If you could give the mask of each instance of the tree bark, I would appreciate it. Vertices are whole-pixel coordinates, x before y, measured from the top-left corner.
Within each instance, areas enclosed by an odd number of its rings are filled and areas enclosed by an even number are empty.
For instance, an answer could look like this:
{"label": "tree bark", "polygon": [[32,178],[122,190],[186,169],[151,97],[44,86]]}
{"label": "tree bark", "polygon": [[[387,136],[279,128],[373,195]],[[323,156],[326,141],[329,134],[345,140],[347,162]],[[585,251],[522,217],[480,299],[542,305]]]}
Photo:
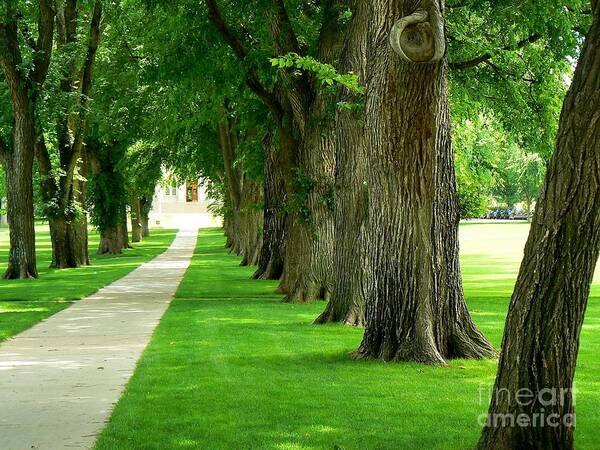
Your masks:
{"label": "tree bark", "polygon": [[141,242],[142,240],[142,235],[141,212],[140,203],[138,198],[132,197],[130,204],[131,235],[132,239],[130,240],[134,243]]}
{"label": "tree bark", "polygon": [[152,200],[148,200],[145,196],[139,199],[140,203],[140,214],[142,233],[142,237],[150,237],[149,219],[149,214],[152,207]]}
{"label": "tree bark", "polygon": [[285,202],[285,185],[277,159],[277,150],[273,142],[273,136],[268,133],[263,142],[265,153],[264,182],[264,207],[262,245],[257,269],[253,276],[254,279],[278,280],[283,274],[285,242],[285,229],[286,213],[284,208]]}
{"label": "tree bark", "polygon": [[560,121],[556,147],[536,209],[505,327],[500,363],[486,425],[479,443],[479,449],[573,449],[574,413],[573,383],[581,331],[592,281],[600,250],[600,1],[592,4],[593,24],[585,43],[571,86],[564,103]]}
{"label": "tree bark", "polygon": [[261,199],[261,184],[257,181],[246,179],[243,186],[241,208],[238,212],[239,217],[238,219],[241,229],[242,242],[241,243],[241,253],[243,257],[241,264],[243,266],[252,266],[257,265],[261,252],[262,244],[262,237],[261,232],[263,221],[263,211],[259,206]]}
{"label": "tree bark", "polygon": [[79,175],[71,184],[70,190],[64,195],[57,195],[60,189],[57,180],[51,175],[52,169],[48,153],[45,147],[43,136],[39,136],[36,145],[36,151],[41,178],[41,188],[42,196],[45,202],[55,206],[47,209],[52,246],[52,259],[50,267],[59,269],[79,267],[83,265],[90,265],[88,246],[87,218],[85,210],[87,184],[84,180],[87,175],[87,158],[82,162]]}
{"label": "tree bark", "polygon": [[235,128],[235,119],[222,120],[218,127],[219,140],[222,151],[228,191],[229,193],[228,200],[231,207],[230,219],[227,223],[228,228],[226,232],[231,250],[236,254],[242,257],[241,266],[256,265],[261,252],[262,240],[260,229],[262,225],[262,211],[258,208],[261,198],[260,185],[254,180],[249,179],[242,165],[237,161],[238,139]]}
{"label": "tree bark", "polygon": [[97,254],[121,254],[123,249],[122,243],[119,234],[118,227],[107,227],[100,230],[100,242]]}
{"label": "tree bark", "polygon": [[[387,361],[413,361],[431,364],[444,364],[446,358],[481,358],[495,355],[494,350],[472,321],[464,300],[459,264],[458,243],[459,214],[450,135],[450,125],[447,86],[447,61],[442,52],[439,60],[425,63],[408,62],[393,51],[388,38],[396,20],[413,13],[414,3],[407,0],[372,0],[370,4],[370,24],[367,54],[365,129],[365,145],[368,156],[368,219],[365,226],[366,246],[369,250],[367,271],[374,281],[367,294],[366,330],[356,357],[381,359]],[[443,1],[432,0],[419,5],[428,9],[432,30],[443,20]],[[440,53],[437,47],[432,55]]]}
{"label": "tree bark", "polygon": [[[283,176],[292,179],[293,184],[287,183],[286,200],[291,207],[287,220],[284,270],[279,290],[286,294],[285,302],[306,302],[318,299],[329,300],[333,289],[334,209],[335,169],[334,132],[334,121],[317,119],[328,118],[327,109],[334,100],[318,85],[307,86],[301,85],[286,90],[290,102],[293,106],[295,121],[300,130],[301,136],[296,162],[297,166]],[[338,18],[337,2],[332,1],[326,4],[316,57],[320,62],[336,64],[341,53],[343,44],[343,35]],[[307,106],[303,116],[299,111],[298,102]]]}
{"label": "tree bark", "polygon": [[[336,162],[335,181],[335,242],[333,268],[333,294],[324,312],[316,319],[315,323],[325,323],[340,322],[350,325],[364,325],[366,302],[364,292],[368,292],[366,273],[363,267],[367,266],[364,242],[364,227],[367,216],[368,199],[367,194],[366,168],[369,155],[365,153],[363,117],[361,113],[345,110],[338,110],[336,116],[335,158]],[[358,1],[354,3],[352,23],[348,31],[339,69],[341,73],[354,72],[359,78],[360,82],[364,84],[366,43],[369,19],[368,10],[363,2]],[[359,96],[345,89],[339,98],[340,102],[354,103],[360,100]]]}
{"label": "tree bark", "polygon": [[[47,0],[38,0],[38,10],[37,39],[30,38],[28,45],[34,49],[33,56],[30,62],[25,62],[21,51],[19,33],[18,20],[20,13],[16,2],[7,3],[0,21],[0,62],[11,99],[14,123],[12,132],[13,138],[12,149],[0,148],[0,153],[6,169],[7,196],[8,202],[7,218],[9,225],[10,245],[8,266],[3,278],[9,279],[37,277],[34,219],[32,174],[35,151],[36,125],[35,106],[48,72],[52,51],[55,14],[51,2]],[[31,64],[31,68],[26,68],[26,64]]]}
{"label": "tree bark", "polygon": [[38,278],[36,261],[32,175],[34,151],[34,132],[33,111],[26,107],[25,111],[15,113],[15,122],[13,132],[14,143],[12,152],[5,157],[7,196],[7,219],[9,227],[9,236],[10,245],[8,266],[4,275],[4,279],[15,279]]}
{"label": "tree bark", "polygon": [[123,205],[119,221],[117,227],[117,235],[118,245],[123,249],[128,249],[132,248],[130,244],[129,237],[127,222],[127,216],[126,209],[125,205]]}

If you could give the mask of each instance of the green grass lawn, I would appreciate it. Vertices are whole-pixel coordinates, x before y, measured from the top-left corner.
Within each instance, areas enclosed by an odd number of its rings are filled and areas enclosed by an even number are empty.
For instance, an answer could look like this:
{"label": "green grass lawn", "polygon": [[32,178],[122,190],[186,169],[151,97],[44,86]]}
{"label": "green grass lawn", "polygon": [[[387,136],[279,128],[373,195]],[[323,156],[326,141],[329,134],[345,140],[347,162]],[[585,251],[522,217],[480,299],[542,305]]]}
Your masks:
{"label": "green grass lawn", "polygon": [[[97,442],[97,449],[242,449],[251,448],[284,449],[472,449],[480,434],[479,415],[485,414],[496,367],[496,361],[453,361],[446,368],[417,365],[350,360],[347,353],[357,348],[363,331],[336,325],[316,326],[310,324],[325,304],[293,305],[280,303],[281,296],[273,293],[276,282],[249,280],[254,269],[239,267],[237,258],[226,253],[220,230],[201,230],[196,255],[172,305],[161,322],[113,416]],[[508,301],[512,290],[528,229],[526,224],[479,225],[468,224],[461,227],[462,256],[466,295],[474,318],[495,345],[499,345]],[[600,448],[600,418],[597,412],[600,401],[600,332],[599,284],[595,283],[583,334],[577,378],[577,449]]]}
{"label": "green grass lawn", "polygon": [[[36,237],[39,279],[35,280],[0,280],[0,342],[30,327],[41,320],[67,307],[74,301],[85,297],[95,292],[102,287],[122,277],[135,268],[166,250],[175,236],[175,231],[171,230],[154,229],[151,236],[140,244],[135,244],[135,249],[127,250],[121,255],[112,256],[106,255],[96,255],[99,235],[94,231],[90,232],[90,253],[92,265],[88,267],[61,270],[49,269],[51,258],[51,245],[48,227],[39,225],[36,230]],[[6,270],[9,241],[7,228],[0,228],[0,276]]]}

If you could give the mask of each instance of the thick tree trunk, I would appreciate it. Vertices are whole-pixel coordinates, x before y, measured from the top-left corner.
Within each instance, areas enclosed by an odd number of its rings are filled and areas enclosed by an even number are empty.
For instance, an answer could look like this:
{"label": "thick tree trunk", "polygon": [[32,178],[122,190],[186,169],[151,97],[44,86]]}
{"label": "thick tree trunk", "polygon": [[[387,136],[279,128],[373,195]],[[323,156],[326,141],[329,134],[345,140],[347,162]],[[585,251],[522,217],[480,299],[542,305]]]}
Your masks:
{"label": "thick tree trunk", "polygon": [[92,177],[92,199],[94,206],[94,222],[100,233],[100,241],[97,254],[114,254],[121,253],[128,245],[128,240],[126,226],[127,221],[126,212],[126,204],[125,183],[122,175],[118,169],[118,164],[123,155],[122,149],[117,145],[110,147],[104,147],[99,142],[91,140],[88,145],[87,154],[89,158]]}
{"label": "thick tree trunk", "polygon": [[70,268],[75,268],[90,264],[87,248],[88,244],[87,222],[84,217],[75,222],[67,222],[64,217],[55,217],[49,219],[52,247],[52,258],[51,267],[59,269]]}
{"label": "thick tree trunk", "polygon": [[233,234],[234,236],[233,228],[233,224],[232,226],[233,221],[232,214],[228,212],[223,218],[223,226],[224,232],[226,239],[225,248],[232,249],[234,245]]}
{"label": "thick tree trunk", "polygon": [[122,249],[128,249],[132,248],[130,244],[129,237],[127,222],[127,217],[125,205],[123,207],[121,214],[121,218],[117,227],[117,232],[119,243]]}
{"label": "thick tree trunk", "polygon": [[142,237],[150,237],[149,218],[149,214],[152,207],[152,201],[144,197],[140,198],[140,216],[142,231]]}
{"label": "thick tree trunk", "polygon": [[4,275],[4,279],[16,279],[37,278],[37,273],[35,243],[32,173],[33,155],[31,150],[31,156],[23,153],[29,151],[25,149],[19,149],[15,146],[14,154],[7,156],[11,159],[6,165],[7,202],[7,219],[9,227],[10,243],[8,266]]}
{"label": "thick tree trunk", "polygon": [[139,200],[135,197],[133,197],[130,202],[130,209],[131,231],[131,241],[134,243],[141,242],[142,238],[141,210]]}
{"label": "thick tree trunk", "polygon": [[[414,12],[409,9],[413,3],[402,0],[375,0],[370,2],[370,27],[367,48],[367,81],[365,123],[365,143],[368,160],[368,219],[365,229],[368,250],[369,276],[374,277],[372,288],[368,291],[365,335],[357,353],[358,357],[437,364],[444,364],[446,358],[480,358],[494,355],[494,350],[472,322],[463,297],[458,250],[458,231],[459,215],[452,154],[447,92],[447,61],[442,55],[438,62],[422,63],[407,62],[393,51],[389,41],[381,36],[389,36],[395,21]],[[429,8],[429,18],[435,30],[434,22],[442,20],[437,0],[420,5]]]}
{"label": "thick tree trunk", "polygon": [[72,189],[73,195],[73,201],[78,204],[81,209],[82,213],[78,220],[72,224],[70,229],[71,241],[75,250],[75,254],[80,266],[90,265],[88,227],[88,219],[86,206],[87,200],[87,181],[89,174],[89,158],[86,151],[83,150],[80,157],[81,161],[81,166],[79,170],[81,176],[73,180],[73,185]]}
{"label": "thick tree trunk", "polygon": [[4,275],[4,279],[17,279],[34,278],[38,277],[36,261],[33,196],[33,181],[32,177],[35,141],[34,106],[29,100],[20,96],[15,101],[20,107],[15,109],[15,113],[13,133],[13,150],[5,156],[7,195],[8,204],[7,211],[7,218],[9,226],[10,244],[8,267]]}
{"label": "thick tree trunk", "polygon": [[245,180],[243,187],[241,209],[237,211],[239,228],[235,233],[240,236],[240,253],[242,257],[241,266],[248,266],[257,265],[262,246],[262,237],[261,230],[263,223],[263,210],[259,208],[261,197],[261,184],[251,180]]}
{"label": "thick tree trunk", "polygon": [[[284,270],[279,290],[286,294],[285,302],[306,302],[318,299],[330,300],[333,287],[334,220],[335,174],[334,125],[331,121],[315,119],[329,117],[327,111],[334,101],[320,86],[312,87],[306,116],[299,126],[302,136],[296,160],[297,168],[292,168],[292,173],[285,173],[285,177],[292,177],[293,186],[287,189],[287,201],[292,207],[287,219]],[[321,31],[317,60],[335,65],[341,53],[343,42],[343,35],[334,7]],[[295,92],[289,92],[290,103],[295,104]]]}
{"label": "thick tree trunk", "polygon": [[[299,170],[293,174],[296,186],[294,191],[293,208],[288,215],[288,223],[286,229],[286,238],[284,271],[280,287],[281,292],[286,293],[286,302],[307,302],[319,299],[329,299],[333,288],[333,279],[332,275],[334,235],[333,207],[334,175],[335,168],[333,138],[330,130],[323,131],[317,124],[311,124],[303,141],[299,157]],[[316,116],[325,106],[319,101],[311,116]]]}
{"label": "thick tree trunk", "polygon": [[575,423],[573,385],[580,335],[592,280],[600,249],[600,1],[593,4],[594,21],[586,41],[570,89],[563,106],[556,147],[536,209],[522,264],[509,309],[504,335],[499,368],[487,421],[479,445],[479,449],[572,449]]}
{"label": "thick tree trunk", "polygon": [[[87,218],[84,209],[86,201],[85,194],[87,187],[85,182],[77,177],[73,179],[65,205],[65,198],[61,196],[60,191],[53,180],[47,170],[41,170],[42,174],[41,190],[44,198],[49,204],[52,200],[58,203],[58,208],[50,211],[49,218],[49,223],[52,246],[52,261],[50,267],[59,269],[70,268],[76,268],[81,266],[90,265],[88,246],[88,235]],[[84,162],[80,170],[80,174],[84,179],[87,175],[87,163]],[[79,215],[65,212],[71,210],[76,205],[81,211]]]}
{"label": "thick tree trunk", "polygon": [[238,138],[235,128],[235,120],[229,119],[221,122],[218,126],[218,134],[223,157],[229,195],[228,200],[231,207],[231,220],[227,222],[226,232],[231,251],[242,257],[241,266],[257,265],[262,243],[261,229],[263,220],[262,210],[258,208],[261,198],[260,184],[248,178],[241,164],[237,164]]}
{"label": "thick tree trunk", "polygon": [[262,246],[257,269],[252,278],[259,279],[278,280],[283,272],[284,261],[285,229],[286,213],[284,209],[285,199],[285,185],[277,158],[277,151],[272,140],[272,136],[268,134],[263,143],[265,154],[264,181],[264,206]]}
{"label": "thick tree trunk", "polygon": [[53,45],[54,17],[52,2],[40,0],[37,9],[38,15],[36,49],[32,58],[24,58],[21,49],[22,40],[20,36],[19,14],[16,2],[3,2],[6,6],[0,39],[0,66],[4,73],[4,78],[10,94],[13,114],[13,138],[12,149],[0,148],[6,170],[7,194],[9,204],[7,213],[9,225],[10,245],[8,267],[3,277],[8,279],[37,277],[34,219],[32,174],[35,151],[36,124],[35,109],[36,102],[48,73]]}
{"label": "thick tree trunk", "polygon": [[[324,312],[316,319],[315,323],[342,322],[349,325],[364,325],[366,302],[364,292],[368,292],[366,272],[363,267],[367,266],[364,242],[364,227],[367,216],[368,199],[366,177],[366,167],[369,156],[365,153],[363,118],[361,114],[346,110],[338,110],[336,117],[336,136],[335,143],[336,161],[335,224],[334,275],[332,296]],[[340,72],[345,73],[352,72],[358,75],[361,82],[364,82],[366,42],[368,27],[368,9],[364,3],[359,1],[355,5],[351,27],[348,32],[344,51],[341,59]],[[338,101],[351,103],[359,100],[355,94],[345,90]]]}
{"label": "thick tree trunk", "polygon": [[100,230],[100,242],[97,254],[118,254],[122,253],[123,247],[121,238],[117,227],[107,227],[107,228]]}

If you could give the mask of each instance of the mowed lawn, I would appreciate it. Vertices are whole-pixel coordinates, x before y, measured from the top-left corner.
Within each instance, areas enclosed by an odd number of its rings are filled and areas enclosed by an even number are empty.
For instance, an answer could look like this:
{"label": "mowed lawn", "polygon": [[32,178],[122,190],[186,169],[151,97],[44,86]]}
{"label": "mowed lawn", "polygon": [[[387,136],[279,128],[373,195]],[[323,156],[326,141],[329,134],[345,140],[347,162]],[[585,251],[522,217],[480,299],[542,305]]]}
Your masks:
{"label": "mowed lawn", "polygon": [[[196,255],[172,305],[161,322],[109,424],[97,442],[97,449],[438,449],[466,449],[475,446],[481,429],[477,419],[486,412],[497,361],[453,361],[446,367],[350,360],[348,353],[358,347],[363,330],[334,325],[318,326],[310,324],[325,306],[322,302],[306,305],[283,304],[274,292],[277,282],[249,280],[254,269],[238,267],[238,258],[227,254],[220,230],[201,230]],[[468,224],[461,227],[462,257],[466,294],[474,319],[496,346],[500,345],[503,323],[528,230],[527,224]],[[577,449],[600,448],[600,361],[600,329],[599,284],[595,282],[583,334],[577,378]]]}
{"label": "mowed lawn", "polygon": [[[89,241],[91,266],[74,269],[57,270],[49,268],[51,257],[51,243],[47,225],[40,225],[36,229],[37,264],[40,278],[36,280],[0,280],[0,342],[30,327],[41,320],[69,306],[72,302],[83,298],[95,292],[102,287],[122,277],[143,263],[150,260],[166,250],[175,236],[175,230],[152,229],[152,236],[140,244],[134,244],[134,249],[126,250],[122,255],[96,255],[99,238],[97,231],[90,231]],[[9,242],[8,228],[0,228],[0,278],[6,269],[8,256]]]}

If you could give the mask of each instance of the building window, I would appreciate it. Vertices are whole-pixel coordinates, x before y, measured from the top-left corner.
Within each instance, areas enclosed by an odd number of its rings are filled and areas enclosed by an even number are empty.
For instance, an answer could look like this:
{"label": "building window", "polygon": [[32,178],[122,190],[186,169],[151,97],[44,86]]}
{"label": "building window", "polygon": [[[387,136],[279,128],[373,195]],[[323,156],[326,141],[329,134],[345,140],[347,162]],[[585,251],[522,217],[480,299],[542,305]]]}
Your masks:
{"label": "building window", "polygon": [[190,182],[188,182],[190,181],[186,182],[186,201],[189,202],[197,202],[198,200],[198,183],[194,181]]}

